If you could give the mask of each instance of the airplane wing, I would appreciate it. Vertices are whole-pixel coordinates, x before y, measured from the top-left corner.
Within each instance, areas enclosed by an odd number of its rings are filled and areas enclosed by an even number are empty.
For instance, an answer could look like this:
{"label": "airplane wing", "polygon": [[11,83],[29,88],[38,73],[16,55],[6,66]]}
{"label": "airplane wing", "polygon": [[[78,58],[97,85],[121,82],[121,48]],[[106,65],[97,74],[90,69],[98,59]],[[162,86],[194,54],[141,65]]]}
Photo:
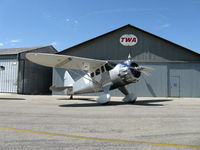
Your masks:
{"label": "airplane wing", "polygon": [[26,56],[27,59],[37,64],[49,67],[62,68],[68,69],[72,69],[83,70],[91,72],[95,71],[96,69],[105,64],[106,64],[107,61],[103,60],[90,59],[88,58],[79,57],[64,55],[53,54],[39,53],[27,53]]}

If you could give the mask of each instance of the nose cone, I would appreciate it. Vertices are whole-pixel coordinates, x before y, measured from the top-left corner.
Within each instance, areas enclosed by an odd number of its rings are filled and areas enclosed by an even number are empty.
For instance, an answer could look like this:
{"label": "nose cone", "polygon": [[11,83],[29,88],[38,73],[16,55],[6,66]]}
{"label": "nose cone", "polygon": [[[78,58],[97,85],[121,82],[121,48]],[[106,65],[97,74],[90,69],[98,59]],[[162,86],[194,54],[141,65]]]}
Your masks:
{"label": "nose cone", "polygon": [[133,77],[139,78],[141,76],[141,72],[135,69],[131,68],[131,73],[135,76]]}
{"label": "nose cone", "polygon": [[137,68],[139,65],[136,63],[132,61],[130,63],[131,69],[130,67],[132,74],[135,76],[133,77],[139,78],[141,75],[141,73]]}
{"label": "nose cone", "polygon": [[141,72],[142,71],[138,70],[139,65],[133,61],[132,60],[128,60],[124,62],[125,66],[127,66],[130,70],[132,74],[135,78],[139,78],[141,76]]}

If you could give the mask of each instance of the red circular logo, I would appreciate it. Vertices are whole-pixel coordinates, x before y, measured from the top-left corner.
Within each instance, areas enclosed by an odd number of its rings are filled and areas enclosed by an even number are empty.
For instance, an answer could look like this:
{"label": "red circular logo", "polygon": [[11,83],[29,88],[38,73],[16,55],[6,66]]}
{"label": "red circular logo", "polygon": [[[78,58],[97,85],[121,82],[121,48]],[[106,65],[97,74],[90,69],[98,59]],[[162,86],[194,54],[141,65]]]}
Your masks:
{"label": "red circular logo", "polygon": [[132,34],[125,34],[121,36],[120,39],[120,43],[125,46],[132,46],[136,44],[137,44],[138,40],[136,36]]}

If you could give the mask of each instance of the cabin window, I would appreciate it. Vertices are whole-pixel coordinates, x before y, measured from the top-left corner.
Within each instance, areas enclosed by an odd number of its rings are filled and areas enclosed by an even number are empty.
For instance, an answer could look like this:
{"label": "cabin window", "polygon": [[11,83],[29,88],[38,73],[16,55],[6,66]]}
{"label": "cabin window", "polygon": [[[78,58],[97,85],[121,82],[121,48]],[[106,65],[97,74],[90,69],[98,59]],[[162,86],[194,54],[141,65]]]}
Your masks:
{"label": "cabin window", "polygon": [[101,66],[101,71],[102,73],[105,72],[104,66]]}
{"label": "cabin window", "polygon": [[106,64],[105,63],[105,67],[107,71],[110,71],[112,68],[110,65]]}
{"label": "cabin window", "polygon": [[92,78],[93,76],[94,78],[94,72],[93,72],[90,74]]}
{"label": "cabin window", "polygon": [[95,72],[96,75],[99,75],[100,73],[100,69],[97,69]]}

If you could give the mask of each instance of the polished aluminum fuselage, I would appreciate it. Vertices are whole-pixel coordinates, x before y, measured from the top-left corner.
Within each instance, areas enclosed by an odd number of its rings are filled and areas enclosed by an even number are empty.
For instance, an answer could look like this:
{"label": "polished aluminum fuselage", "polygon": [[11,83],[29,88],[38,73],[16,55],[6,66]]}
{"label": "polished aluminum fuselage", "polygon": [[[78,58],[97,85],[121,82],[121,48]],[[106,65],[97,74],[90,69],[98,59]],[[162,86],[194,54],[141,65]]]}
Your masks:
{"label": "polished aluminum fuselage", "polygon": [[[97,92],[102,92],[103,90],[104,85],[109,84],[111,84],[110,90],[111,88],[111,90],[119,87],[124,86],[131,83],[137,82],[139,79],[140,78],[136,78],[132,73],[129,67],[124,64],[117,64],[114,68],[109,71],[101,72],[100,74],[93,77],[91,77],[90,73],[85,74],[85,75],[73,84],[73,94],[79,94]],[[124,63],[126,63],[125,61]]]}

